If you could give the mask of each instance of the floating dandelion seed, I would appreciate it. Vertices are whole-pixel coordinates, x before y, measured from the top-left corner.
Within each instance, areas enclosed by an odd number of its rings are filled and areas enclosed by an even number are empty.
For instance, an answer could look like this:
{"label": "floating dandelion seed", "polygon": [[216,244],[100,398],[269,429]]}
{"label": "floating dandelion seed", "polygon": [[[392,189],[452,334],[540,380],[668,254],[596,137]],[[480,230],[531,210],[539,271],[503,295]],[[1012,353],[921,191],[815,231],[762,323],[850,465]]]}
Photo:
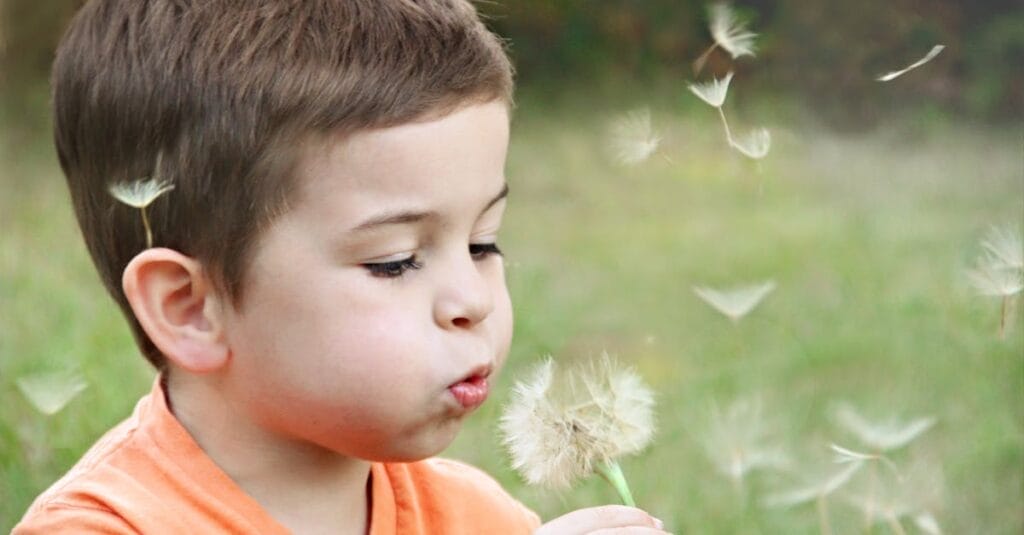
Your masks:
{"label": "floating dandelion seed", "polygon": [[[900,522],[901,518],[909,517],[917,523],[917,518],[921,517],[924,530],[930,533],[929,529],[938,530],[938,524],[932,512],[941,504],[944,486],[941,470],[919,460],[912,463],[904,473],[884,473],[868,480],[860,479],[861,488],[842,493],[846,500],[864,513],[866,528],[875,523],[886,523],[893,532],[900,534],[906,533]],[[866,491],[862,485],[868,486]]]}
{"label": "floating dandelion seed", "polygon": [[735,141],[722,107],[728,94],[729,85],[733,76],[734,72],[730,72],[722,79],[713,79],[709,82],[688,84],[688,89],[702,100],[716,109],[722,123],[726,135],[726,139],[730,146],[735,146]]}
{"label": "floating dandelion seed", "polygon": [[720,290],[704,287],[693,287],[694,293],[712,307],[729,318],[736,323],[749,313],[770,293],[775,289],[776,285],[774,281],[767,281],[760,284],[743,286],[727,290]]}
{"label": "floating dandelion seed", "polygon": [[557,372],[550,357],[540,364],[529,379],[516,385],[513,396],[502,417],[500,427],[514,467],[529,483],[556,488],[565,488],[596,471],[613,485],[627,505],[635,505],[624,477],[616,459],[639,451],[646,447],[653,436],[653,394],[633,370],[621,367],[605,354],[600,360],[567,373]]}
{"label": "floating dandelion seed", "polygon": [[913,515],[913,521],[920,530],[928,535],[941,535],[942,531],[938,522],[932,513],[926,511]]}
{"label": "floating dandelion seed", "polygon": [[734,75],[734,72],[730,72],[722,79],[713,78],[710,82],[696,83],[688,84],[689,90],[705,102],[715,108],[721,108],[726,99],[730,83]]}
{"label": "floating dandelion seed", "polygon": [[49,416],[53,415],[62,410],[70,401],[87,388],[88,384],[79,374],[72,372],[53,372],[51,373],[43,373],[21,377],[16,380],[18,388],[34,408],[43,414]]}
{"label": "floating dandelion seed", "polygon": [[858,461],[849,463],[838,472],[828,474],[823,477],[812,478],[810,482],[804,486],[793,490],[772,494],[766,497],[763,502],[766,507],[791,507],[812,502],[816,504],[821,532],[825,535],[830,535],[832,531],[828,511],[828,497],[838,490],[850,480],[854,474],[858,472],[864,463]]}
{"label": "floating dandelion seed", "polygon": [[1024,290],[1024,279],[1020,270],[1000,266],[992,263],[990,258],[980,259],[975,269],[968,270],[967,274],[972,284],[979,293],[986,296],[1011,297]]}
{"label": "floating dandelion seed", "polygon": [[903,69],[887,73],[876,78],[877,81],[884,82],[890,81],[904,74],[909,71],[921,66],[935,58],[945,47],[944,45],[935,45],[924,57]]}
{"label": "floating dandelion seed", "polygon": [[862,463],[868,461],[878,461],[884,464],[894,472],[898,474],[898,470],[895,464],[887,457],[879,453],[872,453],[858,452],[838,445],[833,443],[829,445],[835,454],[834,462],[838,464]]}
{"label": "floating dandelion seed", "polygon": [[1011,269],[1024,270],[1024,241],[1018,231],[1010,226],[1000,228],[993,225],[982,242],[983,247],[989,255],[989,265],[1005,269]]}
{"label": "floating dandelion seed", "polygon": [[829,474],[826,478],[812,482],[802,487],[792,490],[769,495],[764,500],[764,504],[769,507],[789,507],[806,503],[828,496],[843,486],[863,466],[863,462],[855,461],[833,474]]}
{"label": "floating dandelion seed", "polygon": [[908,422],[900,422],[893,419],[878,423],[871,422],[858,413],[853,407],[847,404],[842,404],[833,412],[837,423],[852,433],[865,445],[877,452],[882,452],[896,450],[908,444],[933,426],[936,422],[935,417],[925,417],[914,419]]}
{"label": "floating dandelion seed", "polygon": [[982,243],[987,253],[978,259],[976,267],[966,273],[969,280],[979,294],[986,296],[1000,297],[1002,302],[998,333],[1000,338],[1005,338],[1007,320],[1011,310],[1010,306],[1014,297],[1024,289],[1024,268],[1018,267],[1021,263],[1020,237],[1008,229],[1004,231],[993,229]]}
{"label": "floating dandelion seed", "polygon": [[631,165],[641,163],[650,157],[657,149],[661,139],[654,130],[652,126],[650,109],[644,108],[629,112],[613,120],[609,129],[609,145],[616,161],[622,164]]}
{"label": "floating dandelion seed", "polygon": [[731,146],[749,158],[757,160],[763,158],[768,154],[771,144],[771,136],[770,131],[765,128],[757,128],[744,137],[734,139],[730,141]]}
{"label": "floating dandelion seed", "polygon": [[759,401],[737,400],[731,404],[724,414],[717,405],[713,405],[710,425],[703,441],[705,452],[718,470],[732,480],[738,487],[742,487],[744,479],[751,471],[768,468],[780,468],[788,464],[788,459],[779,449],[768,444],[769,428],[762,416],[762,405]]}
{"label": "floating dandelion seed", "polygon": [[[149,179],[140,179],[133,181],[113,183],[108,188],[109,193],[120,202],[140,210],[145,231],[147,248],[152,247],[152,233],[147,213],[147,207],[154,201],[165,193],[173,190],[175,186],[169,182],[154,176]],[[158,154],[155,169],[159,171],[162,156]]]}
{"label": "floating dandelion seed", "polygon": [[746,30],[747,22],[739,20],[730,5],[724,2],[719,2],[709,6],[708,10],[710,22],[709,27],[714,43],[693,63],[694,73],[700,73],[709,56],[716,47],[720,47],[725,50],[735,59],[744,55],[755,56],[754,40],[758,34]]}

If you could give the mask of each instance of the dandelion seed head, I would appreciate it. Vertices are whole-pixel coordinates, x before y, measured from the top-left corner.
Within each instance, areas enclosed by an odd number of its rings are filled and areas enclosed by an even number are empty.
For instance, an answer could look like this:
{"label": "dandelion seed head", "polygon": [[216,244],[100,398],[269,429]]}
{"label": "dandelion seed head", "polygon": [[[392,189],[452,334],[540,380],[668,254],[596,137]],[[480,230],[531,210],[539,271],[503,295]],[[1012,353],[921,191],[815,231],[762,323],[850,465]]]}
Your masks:
{"label": "dandelion seed head", "polygon": [[609,146],[616,161],[622,164],[631,165],[641,163],[650,157],[657,149],[660,144],[661,140],[652,127],[651,114],[648,108],[631,111],[614,119],[609,126]]}
{"label": "dandelion seed head", "polygon": [[720,108],[724,103],[726,99],[730,82],[734,74],[730,72],[722,79],[713,78],[710,82],[694,83],[688,84],[688,89],[703,101],[715,108]]}
{"label": "dandelion seed head", "polygon": [[747,285],[724,290],[720,290],[706,287],[693,287],[694,293],[712,307],[735,322],[741,319],[748,314],[770,293],[776,288],[775,282],[770,280],[759,284]]}
{"label": "dandelion seed head", "polygon": [[709,6],[710,31],[715,42],[730,54],[734,59],[745,55],[754,56],[756,49],[754,42],[757,34],[746,30],[747,22],[739,20],[731,6],[724,2],[718,2]]}
{"label": "dandelion seed head", "polygon": [[107,189],[113,197],[124,204],[140,209],[148,207],[151,203],[165,193],[174,189],[174,185],[166,181],[156,178],[151,178],[110,184]]}
{"label": "dandelion seed head", "polygon": [[754,159],[763,159],[769,152],[771,144],[771,135],[769,130],[765,128],[757,128],[744,136],[729,140],[730,144],[737,150],[749,158]]}
{"label": "dandelion seed head", "polygon": [[500,423],[503,439],[512,459],[512,466],[530,483],[556,488],[567,488],[576,481],[591,474],[597,464],[640,451],[648,445],[654,433],[653,394],[634,371],[620,366],[607,355],[586,366],[564,372],[557,369],[550,357],[542,362],[528,379],[515,385],[511,401],[505,410]]}

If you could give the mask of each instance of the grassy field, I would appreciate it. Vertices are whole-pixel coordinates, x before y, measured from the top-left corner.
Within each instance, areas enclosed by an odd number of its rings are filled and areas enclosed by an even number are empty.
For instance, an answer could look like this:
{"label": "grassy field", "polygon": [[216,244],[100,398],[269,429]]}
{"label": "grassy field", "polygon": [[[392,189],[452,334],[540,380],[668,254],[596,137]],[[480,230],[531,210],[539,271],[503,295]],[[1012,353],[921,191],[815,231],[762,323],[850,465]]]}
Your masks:
{"label": "grassy field", "polygon": [[[527,488],[510,469],[494,428],[513,381],[546,353],[565,361],[586,359],[607,351],[635,367],[657,393],[658,432],[651,448],[622,464],[638,502],[678,533],[818,533],[815,507],[767,508],[763,497],[792,486],[806,466],[830,461],[829,442],[857,449],[860,445],[833,417],[844,402],[876,421],[936,417],[936,424],[906,448],[890,454],[903,479],[884,487],[887,502],[929,509],[947,533],[1019,534],[1024,527],[1024,317],[1019,299],[1005,340],[998,337],[999,301],[974,295],[963,274],[981,251],[979,241],[991,224],[1024,225],[1024,165],[1020,131],[968,126],[931,118],[908,119],[859,134],[833,134],[768,106],[734,111],[736,124],[768,123],[775,139],[771,154],[757,166],[728,149],[711,108],[679,105],[679,97],[655,104],[654,122],[665,138],[659,153],[640,166],[622,167],[609,160],[602,136],[609,116],[624,109],[605,105],[539,109],[540,98],[527,95],[520,100],[508,170],[512,193],[503,240],[517,320],[513,351],[494,398],[481,409],[446,455],[467,460],[496,475],[510,491],[547,518],[572,509],[616,500],[602,480],[587,481],[569,493]],[[35,495],[61,475],[102,432],[125,416],[150,384],[152,373],[135,351],[126,326],[99,283],[78,235],[63,182],[45,139],[7,131],[0,175],[0,530],[9,530]],[[711,408],[753,399],[763,404],[764,441],[785,451],[792,463],[782,469],[751,472],[740,485],[720,473],[707,455]],[[66,408],[48,419],[35,412],[16,386],[16,379],[32,372],[78,369],[91,385]],[[772,279],[778,286],[751,315],[734,325],[694,296],[693,285],[726,287]],[[865,532],[863,516],[842,493],[830,497],[829,518],[835,533]],[[864,495],[889,469],[875,465],[855,476],[846,489]],[[880,522],[866,531],[883,533],[895,527]],[[907,516],[900,523],[909,534],[918,530]]]}

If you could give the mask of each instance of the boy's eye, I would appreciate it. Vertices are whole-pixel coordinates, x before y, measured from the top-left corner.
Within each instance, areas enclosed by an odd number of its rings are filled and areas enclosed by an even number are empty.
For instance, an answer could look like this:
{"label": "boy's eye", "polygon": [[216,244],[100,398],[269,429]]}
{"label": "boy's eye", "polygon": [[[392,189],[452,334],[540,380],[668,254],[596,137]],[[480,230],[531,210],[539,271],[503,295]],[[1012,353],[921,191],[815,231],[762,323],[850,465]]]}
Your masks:
{"label": "boy's eye", "polygon": [[496,243],[483,243],[479,244],[469,244],[469,252],[474,259],[482,259],[493,254],[501,255],[502,253]]}
{"label": "boy's eye", "polygon": [[414,255],[404,259],[394,261],[377,263],[365,263],[361,265],[368,270],[372,276],[386,278],[396,278],[401,276],[408,270],[421,268],[422,264],[417,260]]}

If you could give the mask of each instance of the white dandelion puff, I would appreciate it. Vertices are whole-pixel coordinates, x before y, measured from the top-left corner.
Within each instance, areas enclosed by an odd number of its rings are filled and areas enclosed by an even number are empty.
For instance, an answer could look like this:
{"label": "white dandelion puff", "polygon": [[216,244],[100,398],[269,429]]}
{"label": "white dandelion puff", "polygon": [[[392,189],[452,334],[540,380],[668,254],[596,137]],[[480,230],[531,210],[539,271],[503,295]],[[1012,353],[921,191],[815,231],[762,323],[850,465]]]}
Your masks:
{"label": "white dandelion puff", "polygon": [[1002,227],[992,226],[986,236],[981,243],[989,257],[988,264],[998,268],[1024,270],[1024,241],[1018,231],[1010,226]]}
{"label": "white dandelion puff", "polygon": [[904,422],[893,419],[882,422],[872,422],[866,419],[851,406],[847,404],[841,404],[834,412],[834,416],[838,424],[852,433],[866,446],[877,452],[891,451],[904,447],[933,426],[936,422],[935,417],[923,417]]}
{"label": "white dandelion puff", "polygon": [[[146,179],[140,179],[132,181],[112,183],[108,187],[109,193],[117,200],[140,211],[145,231],[147,248],[153,247],[152,232],[146,208],[162,195],[174,189],[173,184],[156,176]],[[162,156],[159,152],[156,159],[154,175],[160,170]]]}
{"label": "white dandelion puff", "polygon": [[609,129],[609,146],[616,161],[626,165],[634,165],[642,162],[649,158],[657,149],[661,141],[661,137],[653,130],[650,111],[647,107],[628,112],[614,119],[611,123]]}
{"label": "white dandelion puff", "polygon": [[688,88],[692,93],[711,106],[717,108],[721,108],[725,101],[727,96],[730,83],[735,73],[730,71],[723,79],[712,78],[710,82],[694,83],[688,84]]}
{"label": "white dandelion puff", "polygon": [[724,2],[718,2],[708,6],[709,24],[709,29],[714,42],[694,63],[694,72],[700,72],[712,51],[717,47],[721,47],[734,59],[744,56],[755,56],[756,48],[754,42],[757,34],[747,30],[747,22],[739,19],[730,5]]}
{"label": "white dandelion puff", "polygon": [[770,293],[776,288],[775,282],[770,280],[759,284],[747,285],[725,290],[721,290],[704,287],[692,287],[695,294],[712,307],[735,322],[739,321],[748,314]]}
{"label": "white dandelion puff", "polygon": [[48,416],[58,413],[74,398],[87,388],[88,384],[77,372],[50,372],[24,376],[17,379],[16,383],[19,389],[32,406],[41,413]]}
{"label": "white dandelion puff", "polygon": [[731,146],[749,158],[754,159],[762,159],[768,154],[771,144],[771,135],[769,130],[765,128],[757,128],[747,135],[730,141]]}
{"label": "white dandelion puff", "polygon": [[705,452],[718,471],[732,480],[737,486],[741,486],[746,475],[755,470],[771,468],[782,468],[788,464],[788,457],[778,448],[769,443],[769,427],[762,415],[762,403],[758,400],[735,400],[724,413],[714,404],[709,427],[703,439]]}
{"label": "white dandelion puff", "polygon": [[501,418],[500,428],[514,468],[530,483],[556,488],[565,488],[596,471],[614,485],[625,503],[632,505],[632,498],[616,460],[622,456],[639,452],[648,445],[654,434],[653,394],[634,371],[620,366],[605,354],[601,359],[582,367],[565,372],[557,370],[550,357],[542,362],[528,379],[515,385],[512,397]]}
{"label": "white dandelion puff", "polygon": [[925,56],[908,66],[900,70],[889,72],[876,78],[877,81],[884,82],[890,81],[904,74],[909,71],[917,68],[934,59],[946,46],[939,44],[941,45],[935,45]]}

